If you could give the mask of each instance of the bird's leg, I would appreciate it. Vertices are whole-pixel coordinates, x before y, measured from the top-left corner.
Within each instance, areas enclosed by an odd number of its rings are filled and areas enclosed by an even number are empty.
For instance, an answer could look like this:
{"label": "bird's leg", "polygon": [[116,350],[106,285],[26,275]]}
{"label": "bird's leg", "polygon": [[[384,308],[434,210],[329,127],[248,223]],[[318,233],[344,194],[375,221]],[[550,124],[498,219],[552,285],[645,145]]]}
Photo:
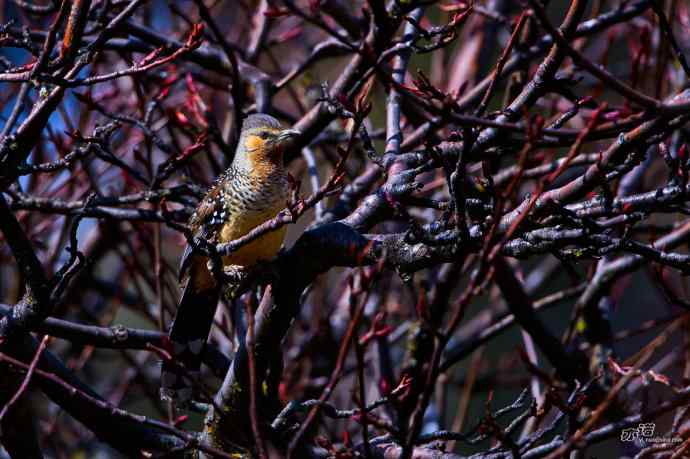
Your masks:
{"label": "bird's leg", "polygon": [[226,278],[226,282],[225,297],[230,301],[236,299],[241,288],[244,284],[250,273],[250,269],[243,266],[235,265],[227,265],[223,267],[223,271]]}

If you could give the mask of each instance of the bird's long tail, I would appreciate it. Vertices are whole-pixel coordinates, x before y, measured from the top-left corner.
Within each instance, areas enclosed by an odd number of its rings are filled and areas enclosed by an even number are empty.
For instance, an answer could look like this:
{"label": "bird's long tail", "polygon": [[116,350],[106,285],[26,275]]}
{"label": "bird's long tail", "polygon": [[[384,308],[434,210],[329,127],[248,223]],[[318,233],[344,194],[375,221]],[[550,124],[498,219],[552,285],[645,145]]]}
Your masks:
{"label": "bird's long tail", "polygon": [[192,380],[198,380],[202,357],[213,321],[215,311],[219,298],[219,289],[215,284],[199,286],[192,275],[186,282],[174,321],[169,332],[170,345],[172,360],[163,362],[161,373],[161,397],[166,400],[171,400],[180,405],[188,403],[194,395]]}

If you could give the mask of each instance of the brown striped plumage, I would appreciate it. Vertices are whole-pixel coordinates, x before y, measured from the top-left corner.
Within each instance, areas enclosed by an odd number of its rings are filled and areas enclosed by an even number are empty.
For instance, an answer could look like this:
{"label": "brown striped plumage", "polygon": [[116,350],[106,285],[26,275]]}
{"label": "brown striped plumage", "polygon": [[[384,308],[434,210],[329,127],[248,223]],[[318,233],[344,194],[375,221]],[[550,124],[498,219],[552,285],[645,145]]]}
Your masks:
{"label": "brown striped plumage", "polygon": [[[283,164],[283,153],[287,141],[296,135],[297,131],[283,130],[276,119],[267,115],[252,115],[245,120],[232,164],[218,179],[200,203],[189,221],[194,236],[204,238],[213,244],[231,241],[243,236],[257,226],[274,217],[286,204],[288,188],[287,172]],[[207,257],[196,253],[188,246],[183,254],[180,266],[180,277],[184,285],[184,289],[175,320],[169,334],[172,344],[173,358],[185,366],[190,373],[197,373],[200,367],[200,356],[209,333],[220,289],[209,270]],[[264,235],[222,259],[225,267],[248,267],[275,257],[282,244],[287,228],[283,227]],[[164,362],[162,374],[162,396],[182,402],[188,401],[192,395],[191,388],[183,376],[185,372],[171,362]]]}

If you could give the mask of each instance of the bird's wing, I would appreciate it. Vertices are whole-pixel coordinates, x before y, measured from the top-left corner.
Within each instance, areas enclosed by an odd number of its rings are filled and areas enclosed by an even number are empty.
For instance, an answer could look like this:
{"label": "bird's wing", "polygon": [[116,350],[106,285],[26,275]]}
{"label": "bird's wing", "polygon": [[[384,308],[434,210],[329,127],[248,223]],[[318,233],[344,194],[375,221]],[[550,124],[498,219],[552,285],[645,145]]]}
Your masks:
{"label": "bird's wing", "polygon": [[[227,211],[223,201],[222,187],[217,184],[215,184],[202,200],[197,207],[189,222],[194,238],[203,238],[215,243],[216,235],[226,218],[225,212]],[[180,281],[184,278],[188,269],[194,253],[194,247],[189,244],[185,247],[180,263],[179,272]]]}

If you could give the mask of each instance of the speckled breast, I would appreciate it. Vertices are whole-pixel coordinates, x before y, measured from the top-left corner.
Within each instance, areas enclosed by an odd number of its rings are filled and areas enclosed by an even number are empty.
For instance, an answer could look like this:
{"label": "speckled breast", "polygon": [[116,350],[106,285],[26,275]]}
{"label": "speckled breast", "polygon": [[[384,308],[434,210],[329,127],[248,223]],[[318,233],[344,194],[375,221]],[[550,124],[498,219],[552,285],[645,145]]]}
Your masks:
{"label": "speckled breast", "polygon": [[[248,183],[241,180],[236,182],[237,186],[228,190],[227,203],[235,209],[229,211],[230,218],[222,226],[219,236],[219,242],[228,242],[243,236],[250,232],[254,228],[271,219],[286,207],[287,184],[283,177],[274,177],[263,181],[255,180]],[[235,252],[224,258],[224,264],[231,265],[248,266],[274,258],[281,247],[288,227],[284,226],[276,230],[272,231],[241,247]]]}

